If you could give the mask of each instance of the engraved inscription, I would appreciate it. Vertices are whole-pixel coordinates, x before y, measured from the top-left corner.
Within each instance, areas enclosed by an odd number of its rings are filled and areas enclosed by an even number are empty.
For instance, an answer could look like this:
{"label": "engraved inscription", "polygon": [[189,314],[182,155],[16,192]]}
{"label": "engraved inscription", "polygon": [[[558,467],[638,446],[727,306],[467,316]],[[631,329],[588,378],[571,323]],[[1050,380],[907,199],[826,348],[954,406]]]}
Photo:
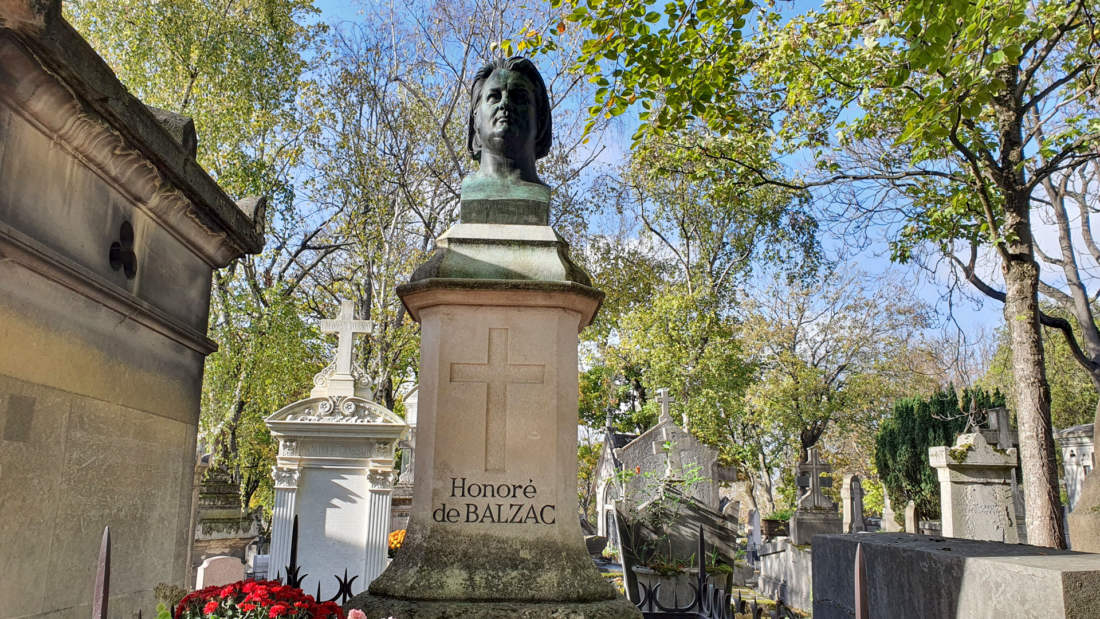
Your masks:
{"label": "engraved inscription", "polygon": [[[482,483],[471,481],[464,477],[459,478],[451,477],[450,499],[459,499],[452,502],[442,502],[434,508],[432,515],[433,521],[441,523],[537,524],[552,525],[556,523],[556,505],[538,502],[538,491],[532,480],[522,483]],[[475,503],[468,499],[478,499]]]}

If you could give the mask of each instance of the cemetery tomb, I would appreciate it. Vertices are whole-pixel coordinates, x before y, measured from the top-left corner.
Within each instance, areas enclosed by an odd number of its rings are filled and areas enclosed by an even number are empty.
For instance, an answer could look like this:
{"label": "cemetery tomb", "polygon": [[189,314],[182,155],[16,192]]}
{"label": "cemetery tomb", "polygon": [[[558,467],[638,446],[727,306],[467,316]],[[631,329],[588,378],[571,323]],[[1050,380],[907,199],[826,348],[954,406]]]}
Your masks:
{"label": "cemetery tomb", "polygon": [[914,500],[909,500],[906,505],[904,512],[904,532],[913,534],[918,533],[918,524],[916,514],[916,506]]}
{"label": "cemetery tomb", "polygon": [[[597,514],[604,514],[598,530],[601,535],[615,535],[608,526],[613,521],[614,502],[625,495],[633,508],[652,499],[655,485],[644,473],[673,478],[682,478],[686,472],[693,472],[702,479],[687,489],[688,494],[704,508],[718,513],[724,496],[721,484],[736,481],[736,473],[733,468],[719,465],[717,451],[703,444],[672,418],[670,411],[672,401],[667,389],[657,389],[656,399],[660,404],[660,414],[657,423],[640,435],[622,434],[606,430],[603,447],[596,468],[597,482]],[[619,488],[618,471],[639,471],[625,481],[625,488]],[[666,453],[664,446],[667,442],[672,448]],[[738,518],[736,514],[732,518],[735,525]]]}
{"label": "cemetery tomb", "polygon": [[1063,471],[1063,477],[1067,495],[1067,506],[1070,511],[1075,509],[1083,487],[1085,477],[1092,472],[1094,465],[1094,449],[1093,424],[1084,424],[1055,431],[1054,436],[1062,453]]}
{"label": "cemetery tomb", "polygon": [[1085,424],[1054,433],[1063,453],[1064,476],[1070,512],[1067,521],[1067,534],[1072,548],[1088,552],[1100,552],[1100,478],[1095,471],[1096,458],[1094,447],[1094,431],[1093,424]]}
{"label": "cemetery tomb", "polygon": [[796,479],[799,489],[803,491],[798,501],[797,507],[790,520],[791,541],[796,545],[804,545],[811,544],[814,535],[840,532],[842,525],[840,516],[837,512],[835,504],[822,492],[822,488],[832,485],[832,477],[822,478],[831,471],[831,466],[821,460],[815,448],[811,448],[806,462],[798,463]]}
{"label": "cemetery tomb", "polygon": [[232,480],[227,472],[220,468],[210,468],[205,456],[196,466],[197,471],[195,512],[193,529],[192,564],[196,569],[206,558],[223,555],[230,555],[244,560],[246,548],[260,533],[261,523],[259,514],[242,510],[239,487]]}
{"label": "cemetery tomb", "polygon": [[898,532],[903,530],[903,526],[897,522],[897,516],[891,505],[891,501],[888,490],[883,486],[882,490],[883,492],[884,506],[881,521],[881,527],[884,532]]}
{"label": "cemetery tomb", "polygon": [[204,358],[217,347],[206,335],[212,270],[262,248],[263,201],[234,202],[194,160],[197,139],[190,119],[147,107],[127,91],[106,64],[61,16],[60,2],[11,0],[0,3],[0,262],[0,498],[0,563],[19,566],[0,579],[0,617],[88,616],[101,531],[109,524],[114,542],[110,613],[117,617],[154,608],[153,588],[159,583],[191,585],[189,556],[196,435]]}
{"label": "cemetery tomb", "polygon": [[866,530],[863,515],[863,491],[860,477],[856,475],[845,475],[841,491],[843,511],[842,524],[842,532],[847,533],[854,533]]}
{"label": "cemetery tomb", "polygon": [[990,447],[981,433],[959,435],[953,447],[942,446],[929,448],[929,464],[937,470],[940,487],[942,533],[946,536],[1014,543],[1018,542],[1016,515],[1012,485],[1012,478],[1017,461],[1015,448],[1002,450]]}
{"label": "cemetery tomb", "polygon": [[829,535],[817,537],[813,557],[813,619],[848,619],[855,616],[855,565],[857,544],[862,546],[864,604],[870,618],[909,619],[1089,619],[1100,616],[1100,555],[1024,545],[897,533],[881,533],[870,535]]}
{"label": "cemetery tomb", "polygon": [[409,427],[407,438],[403,439],[398,445],[400,453],[400,469],[398,479],[394,486],[391,501],[390,531],[407,529],[408,524],[411,513],[412,499],[415,477],[415,451],[417,416],[418,387],[414,387],[412,391],[408,393],[403,401],[406,423]]}
{"label": "cemetery tomb", "polygon": [[351,301],[342,301],[338,318],[321,321],[321,331],[339,335],[335,360],[316,375],[310,397],[284,407],[264,420],[279,445],[274,475],[275,494],[269,574],[286,576],[290,566],[294,520],[299,519],[297,566],[306,577],[301,586],[307,591],[315,591],[319,583],[322,599],[330,599],[341,589],[337,577],[355,577],[364,587],[386,567],[391,513],[390,499],[396,472],[393,468],[396,444],[407,433],[407,425],[397,415],[369,399],[370,390],[363,369],[353,362],[353,336],[371,331],[370,321],[355,320]]}
{"label": "cemetery tomb", "polygon": [[213,556],[204,560],[197,569],[195,589],[200,589],[210,586],[220,586],[230,584],[242,580],[245,575],[245,566],[237,556]]}

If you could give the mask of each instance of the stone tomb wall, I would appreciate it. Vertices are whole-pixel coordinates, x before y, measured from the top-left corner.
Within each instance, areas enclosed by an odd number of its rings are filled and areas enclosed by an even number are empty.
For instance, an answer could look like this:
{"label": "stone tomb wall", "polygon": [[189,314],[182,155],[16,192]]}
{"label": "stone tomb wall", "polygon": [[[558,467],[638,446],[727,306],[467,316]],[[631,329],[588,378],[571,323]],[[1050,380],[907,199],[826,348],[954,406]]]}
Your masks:
{"label": "stone tomb wall", "polygon": [[854,616],[854,564],[857,546],[862,543],[865,581],[869,616],[896,619],[1044,619],[1100,617],[1100,555],[1057,550],[1026,545],[895,533],[817,536],[814,540],[813,565],[813,618],[818,619],[847,619]]}
{"label": "stone tomb wall", "polygon": [[216,348],[205,335],[212,269],[263,245],[259,231],[193,160],[194,132],[174,136],[121,85],[103,62],[59,15],[59,3],[18,1],[0,3],[0,340],[0,563],[7,568],[0,582],[0,617],[87,617],[102,527],[112,526],[111,617],[153,612],[153,587],[161,581],[183,586],[188,581],[188,550],[196,428],[204,357]]}

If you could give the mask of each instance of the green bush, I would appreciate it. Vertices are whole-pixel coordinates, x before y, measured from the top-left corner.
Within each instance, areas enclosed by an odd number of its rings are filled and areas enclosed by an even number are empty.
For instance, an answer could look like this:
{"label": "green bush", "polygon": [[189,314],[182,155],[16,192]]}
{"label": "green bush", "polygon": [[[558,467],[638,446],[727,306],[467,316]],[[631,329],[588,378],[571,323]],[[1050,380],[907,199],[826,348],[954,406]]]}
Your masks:
{"label": "green bush", "polygon": [[876,466],[896,512],[900,513],[909,500],[914,500],[918,519],[938,519],[940,515],[939,486],[935,471],[929,466],[928,447],[952,445],[956,436],[966,429],[972,399],[977,412],[1004,405],[1004,396],[998,391],[990,394],[981,389],[965,390],[961,403],[953,387],[947,387],[927,398],[908,398],[897,401],[889,418],[884,421],[876,437]]}

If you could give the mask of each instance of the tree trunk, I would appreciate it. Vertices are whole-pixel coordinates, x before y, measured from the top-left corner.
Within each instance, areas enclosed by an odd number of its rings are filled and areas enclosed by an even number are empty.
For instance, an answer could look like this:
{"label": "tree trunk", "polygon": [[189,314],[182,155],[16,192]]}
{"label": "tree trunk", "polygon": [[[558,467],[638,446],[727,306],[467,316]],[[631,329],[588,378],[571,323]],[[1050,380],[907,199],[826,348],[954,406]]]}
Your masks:
{"label": "tree trunk", "polygon": [[1051,419],[1049,385],[1046,378],[1038,304],[1039,266],[1035,258],[1034,241],[1030,221],[1031,192],[1025,181],[1024,149],[1021,99],[1023,90],[1019,86],[1019,68],[1014,65],[1007,65],[997,72],[1007,86],[993,94],[993,105],[997,115],[999,150],[996,163],[990,172],[1003,198],[1004,215],[1001,245],[1002,269],[1005,282],[1005,319],[1010,335],[1023,487],[1027,518],[1028,543],[1034,545],[1066,549]]}
{"label": "tree trunk", "polygon": [[1029,544],[1059,548],[1066,548],[1051,423],[1049,386],[1046,379],[1037,302],[1039,268],[1030,251],[1031,238],[1025,207],[1023,224],[1010,227],[1019,234],[1024,229],[1017,247],[1026,246],[1028,250],[1010,254],[1002,267],[1006,286],[1005,318],[1010,331],[1013,371],[1024,495],[1027,514],[1027,531]]}
{"label": "tree trunk", "polygon": [[758,453],[762,492],[769,514],[775,511],[774,495],[771,480],[770,473],[762,447],[758,447]]}

